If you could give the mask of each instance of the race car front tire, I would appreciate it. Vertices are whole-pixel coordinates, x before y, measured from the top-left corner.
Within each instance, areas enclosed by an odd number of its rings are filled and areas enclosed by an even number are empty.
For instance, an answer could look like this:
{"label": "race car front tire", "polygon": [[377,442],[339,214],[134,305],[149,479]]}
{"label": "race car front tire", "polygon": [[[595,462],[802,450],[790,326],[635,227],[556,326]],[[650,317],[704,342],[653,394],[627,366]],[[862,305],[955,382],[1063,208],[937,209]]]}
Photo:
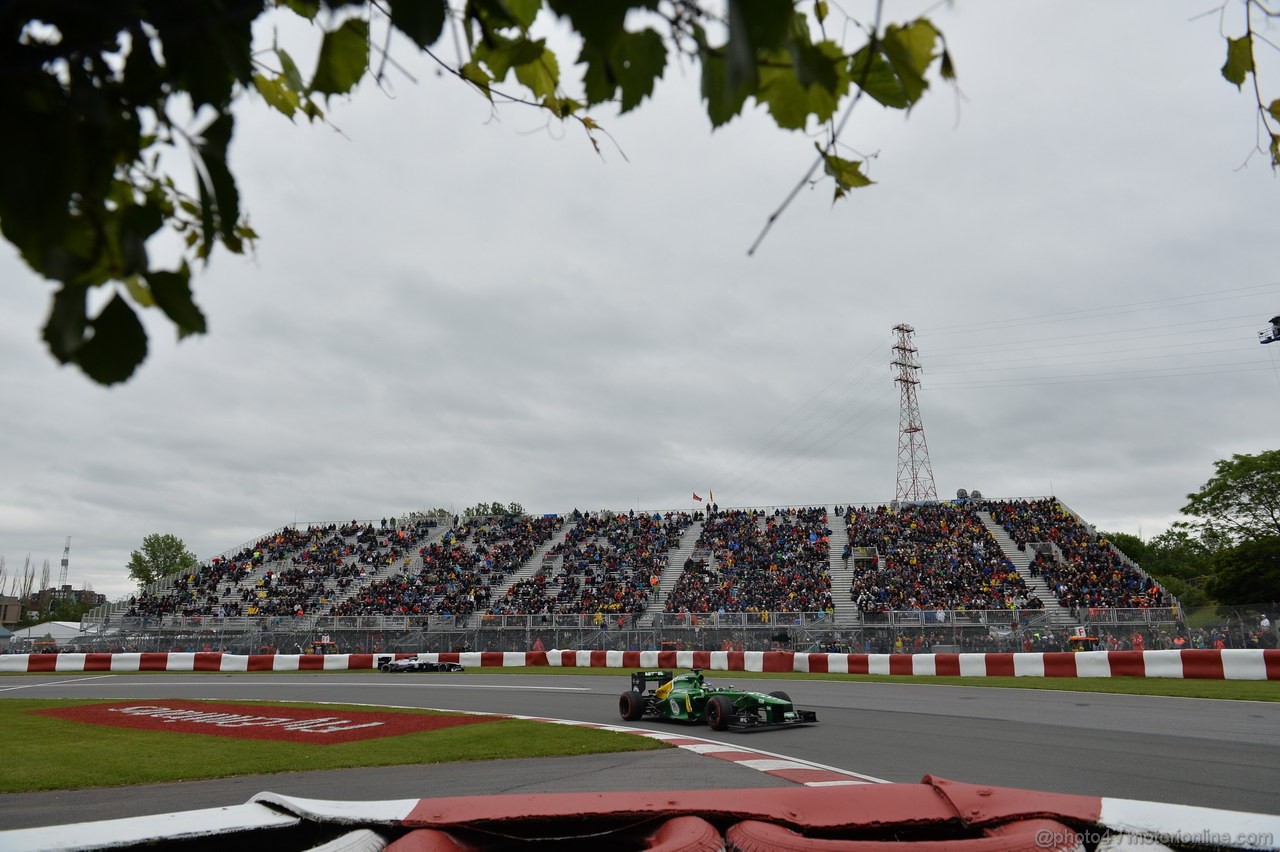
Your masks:
{"label": "race car front tire", "polygon": [[637,721],[643,718],[644,712],[644,698],[639,692],[632,690],[621,694],[619,700],[619,711],[622,718],[627,721]]}
{"label": "race car front tire", "polygon": [[733,712],[733,705],[730,699],[722,695],[711,696],[705,711],[707,723],[713,730],[720,731],[727,729]]}
{"label": "race car front tire", "polygon": [[767,694],[770,696],[785,701],[789,704],[792,704],[792,700],[788,693],[784,691],[774,691]]}

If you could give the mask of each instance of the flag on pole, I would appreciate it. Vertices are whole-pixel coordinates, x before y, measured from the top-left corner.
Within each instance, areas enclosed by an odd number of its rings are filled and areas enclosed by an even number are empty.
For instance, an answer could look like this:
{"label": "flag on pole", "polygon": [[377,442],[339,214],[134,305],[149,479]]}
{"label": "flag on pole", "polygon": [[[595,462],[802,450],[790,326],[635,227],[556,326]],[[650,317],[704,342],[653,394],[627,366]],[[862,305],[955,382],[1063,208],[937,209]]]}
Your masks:
{"label": "flag on pole", "polygon": [[708,501],[710,502],[714,502],[714,495],[712,491],[709,491],[708,496]]}
{"label": "flag on pole", "polygon": [[692,498],[693,500],[698,502],[702,502],[702,498],[695,492],[692,493]]}

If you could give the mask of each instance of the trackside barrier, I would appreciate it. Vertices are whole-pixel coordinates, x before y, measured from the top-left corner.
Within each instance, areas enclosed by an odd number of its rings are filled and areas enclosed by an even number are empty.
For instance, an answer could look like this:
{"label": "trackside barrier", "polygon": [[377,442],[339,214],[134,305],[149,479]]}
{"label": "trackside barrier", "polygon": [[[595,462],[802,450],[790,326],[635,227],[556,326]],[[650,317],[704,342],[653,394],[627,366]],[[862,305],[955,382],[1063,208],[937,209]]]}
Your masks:
{"label": "trackside barrier", "polygon": [[1018,653],[968,653],[908,655],[717,651],[576,651],[344,654],[319,655],[227,654],[219,652],[173,653],[77,653],[0,655],[0,673],[125,672],[172,671],[221,672],[375,670],[381,661],[421,656],[432,661],[457,662],[465,667],[666,668],[780,673],[805,672],[894,675],[908,676],[1124,677],[1253,680],[1280,680],[1280,649],[1187,649],[1181,650]]}

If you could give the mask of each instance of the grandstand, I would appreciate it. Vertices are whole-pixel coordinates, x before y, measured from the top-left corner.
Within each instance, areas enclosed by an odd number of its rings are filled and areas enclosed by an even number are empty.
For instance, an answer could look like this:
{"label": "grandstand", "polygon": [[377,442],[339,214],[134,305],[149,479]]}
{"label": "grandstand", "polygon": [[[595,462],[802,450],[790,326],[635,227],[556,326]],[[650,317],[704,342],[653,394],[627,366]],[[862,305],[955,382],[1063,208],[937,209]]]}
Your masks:
{"label": "grandstand", "polygon": [[677,648],[822,651],[1065,650],[1069,634],[1080,628],[1157,648],[1180,629],[1177,601],[1053,496],[852,505],[581,513],[449,519],[425,516],[284,526],[84,616],[82,650],[296,650],[325,634],[344,650],[526,650],[534,646],[583,649]]}

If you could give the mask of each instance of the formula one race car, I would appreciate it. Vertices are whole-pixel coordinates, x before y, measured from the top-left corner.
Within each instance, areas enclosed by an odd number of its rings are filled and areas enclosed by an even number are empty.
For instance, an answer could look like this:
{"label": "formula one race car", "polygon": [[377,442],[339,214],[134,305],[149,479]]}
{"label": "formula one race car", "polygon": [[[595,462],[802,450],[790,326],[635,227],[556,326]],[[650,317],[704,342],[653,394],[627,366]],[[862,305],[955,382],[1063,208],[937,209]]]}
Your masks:
{"label": "formula one race car", "polygon": [[[813,724],[817,722],[816,711],[796,711],[787,692],[776,691],[766,694],[727,687],[713,687],[698,669],[675,677],[671,671],[641,671],[632,674],[631,689],[619,697],[619,710],[623,720],[636,721],[646,717],[694,722],[705,721],[713,730],[755,730]],[[659,684],[655,689],[649,687],[654,683]]]}
{"label": "formula one race car", "polygon": [[464,671],[464,667],[460,663],[450,662],[434,662],[418,657],[409,657],[401,659],[387,659],[382,662],[379,667],[382,672],[457,672]]}

